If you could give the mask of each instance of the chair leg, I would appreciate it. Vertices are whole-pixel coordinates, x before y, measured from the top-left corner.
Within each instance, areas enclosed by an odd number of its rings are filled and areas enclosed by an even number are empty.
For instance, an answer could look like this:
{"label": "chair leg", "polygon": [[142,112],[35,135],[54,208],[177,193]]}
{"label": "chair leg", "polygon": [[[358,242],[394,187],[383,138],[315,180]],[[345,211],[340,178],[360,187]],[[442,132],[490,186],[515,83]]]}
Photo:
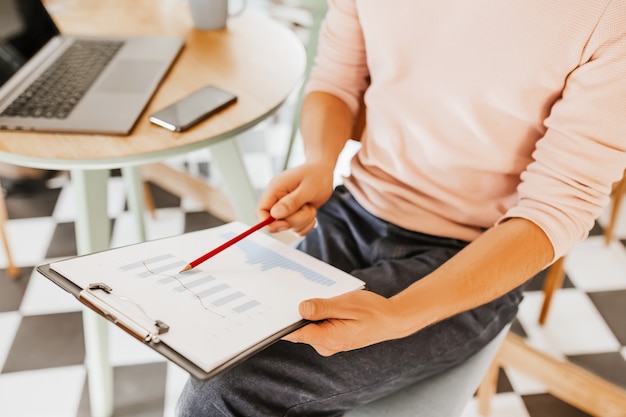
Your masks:
{"label": "chair leg", "polygon": [[144,182],[149,182],[175,195],[182,196],[186,196],[198,202],[204,210],[227,222],[235,220],[234,211],[232,204],[226,195],[220,190],[211,186],[201,179],[163,163],[154,163],[141,166],[141,175]]}
{"label": "chair leg", "polygon": [[20,274],[20,270],[14,264],[8,240],[6,233],[6,222],[8,219],[8,214],[4,197],[0,191],[0,237],[4,246],[5,252],[7,259],[7,271],[8,275],[12,278],[17,278]]}
{"label": "chair leg", "polygon": [[491,401],[496,392],[497,387],[498,375],[500,367],[498,359],[498,355],[496,355],[477,391],[477,396],[478,410],[479,414],[485,417],[488,417],[491,411]]}
{"label": "chair leg", "polygon": [[547,272],[543,288],[544,295],[544,299],[538,321],[540,325],[544,325],[547,318],[548,313],[552,300],[554,294],[558,289],[562,287],[565,275],[564,265],[565,257],[560,257],[554,264],[550,266]]}
{"label": "chair leg", "polygon": [[143,186],[144,202],[146,209],[149,213],[152,219],[156,219],[156,208],[151,190],[148,182],[143,180],[142,184]]}
{"label": "chair leg", "polygon": [[605,230],[604,237],[607,245],[611,242],[618,215],[623,197],[626,192],[626,174],[615,186],[612,191],[611,196],[612,201],[611,206],[611,210],[609,222]]}

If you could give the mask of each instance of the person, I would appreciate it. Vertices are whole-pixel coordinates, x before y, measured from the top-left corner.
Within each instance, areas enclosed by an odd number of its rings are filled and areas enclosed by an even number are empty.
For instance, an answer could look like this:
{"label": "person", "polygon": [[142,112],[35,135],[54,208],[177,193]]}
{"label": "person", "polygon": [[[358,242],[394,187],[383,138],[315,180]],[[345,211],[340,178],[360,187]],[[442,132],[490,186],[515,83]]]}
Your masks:
{"label": "person", "polygon": [[[305,162],[274,177],[258,202],[259,219],[270,214],[278,219],[267,228],[271,232],[290,228],[305,237],[299,248],[365,281],[367,288],[333,298],[307,300],[300,304],[300,315],[311,322],[242,363],[206,382],[190,379],[179,397],[178,416],[338,416],[348,410],[456,366],[481,349],[515,317],[524,283],[587,236],[609,198],[612,183],[620,179],[626,163],[626,0],[573,1],[569,0],[508,2],[453,2],[328,0],[328,11],[320,31],[319,48],[301,111],[301,130],[305,148]],[[344,184],[333,189],[333,168],[351,133],[362,95],[366,111],[366,128]]]}

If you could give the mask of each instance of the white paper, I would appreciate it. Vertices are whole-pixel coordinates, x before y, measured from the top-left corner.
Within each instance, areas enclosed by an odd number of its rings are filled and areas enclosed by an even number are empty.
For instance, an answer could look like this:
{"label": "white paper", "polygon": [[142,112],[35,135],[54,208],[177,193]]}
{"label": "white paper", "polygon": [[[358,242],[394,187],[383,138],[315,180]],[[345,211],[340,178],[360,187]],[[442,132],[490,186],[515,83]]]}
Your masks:
{"label": "white paper", "polygon": [[53,263],[49,267],[83,289],[94,283],[104,283],[113,289],[110,304],[132,317],[143,317],[143,323],[151,323],[157,319],[169,325],[169,331],[159,337],[162,341],[207,372],[285,328],[301,320],[298,310],[299,302],[309,298],[326,298],[364,287],[362,281],[268,236],[260,232],[256,232],[193,269],[183,273],[178,272],[188,263],[247,229],[245,225],[235,222],[218,227],[110,250]]}

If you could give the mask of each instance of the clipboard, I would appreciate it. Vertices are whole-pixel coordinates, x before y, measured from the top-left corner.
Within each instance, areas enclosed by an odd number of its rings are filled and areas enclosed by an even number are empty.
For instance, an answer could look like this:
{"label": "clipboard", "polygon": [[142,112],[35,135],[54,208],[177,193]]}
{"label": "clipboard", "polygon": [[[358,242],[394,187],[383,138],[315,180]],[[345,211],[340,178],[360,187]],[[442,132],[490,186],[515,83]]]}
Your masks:
{"label": "clipboard", "polygon": [[[151,330],[138,325],[130,318],[116,316],[114,312],[107,309],[103,294],[96,294],[103,284],[99,283],[94,284],[94,288],[82,288],[56,272],[50,268],[50,264],[38,265],[36,270],[44,276],[72,295],[87,307],[111,322],[137,340],[160,354],[168,360],[176,364],[198,380],[206,380],[234,366],[295,330],[307,324],[305,319],[269,337],[252,348],[243,351],[222,365],[209,372],[205,371],[196,364],[160,340],[159,334],[166,332],[163,327],[168,325],[159,320]],[[102,301],[94,303],[94,299]]]}
{"label": "clipboard", "polygon": [[[180,290],[180,283],[175,280],[160,284],[169,278],[164,274],[157,276],[144,273],[144,278],[120,277],[111,275],[109,261],[116,258],[126,265],[120,271],[130,276],[133,264],[123,257],[130,256],[134,261],[137,254],[152,253],[157,249],[177,247],[183,253],[200,241],[205,242],[218,235],[225,239],[228,234],[246,227],[236,221],[216,228],[103,251],[36,266],[37,271],[74,297],[85,306],[114,324],[139,342],[149,347],[180,367],[198,380],[206,380],[232,367],[277,341],[286,335],[308,323],[300,317],[260,335],[253,343],[239,347],[218,363],[207,365],[200,354],[190,346],[196,341],[191,337],[174,337],[178,326],[186,324],[178,308],[146,311],[150,303],[165,305],[176,289]],[[276,262],[269,259],[273,256],[285,257],[290,262],[287,269],[297,280],[300,273],[310,282],[301,281],[293,285],[314,285],[331,288],[335,285],[342,288],[333,292],[337,294],[364,287],[363,282],[268,236],[258,234],[241,241],[259,251],[258,262]],[[263,306],[263,297],[253,293],[254,298],[260,300],[255,304],[239,295],[238,308],[230,308],[228,320],[239,320],[249,327],[246,331],[258,327],[260,321],[248,323],[243,316],[249,315],[251,320],[257,320],[255,311],[264,307],[270,310],[279,306]],[[194,317],[188,318],[198,329],[199,335],[206,326],[221,320],[202,310],[196,299],[199,291],[193,297],[185,291],[179,291],[177,297],[187,297],[178,306],[185,305],[188,309],[187,314],[200,315],[202,320],[194,322]],[[222,301],[244,291],[251,292],[255,285],[260,288],[259,281],[268,273],[268,269],[261,269],[257,276],[236,276],[243,282],[252,283],[251,287],[230,288],[230,296],[214,296],[226,306],[234,306],[235,301]],[[228,258],[239,254],[233,253],[216,263],[201,266],[216,276],[215,270],[231,271],[240,268]],[[197,282],[209,276],[198,267],[197,275],[204,278],[180,278],[179,281],[193,279]],[[213,288],[227,287],[224,283],[216,285],[217,278],[212,281]],[[240,267],[246,271],[254,267],[247,264]],[[217,343],[225,342],[221,336],[215,339]],[[151,293],[161,291],[160,299]],[[98,267],[105,268],[105,272],[98,274]],[[142,285],[146,287],[146,291],[138,292]],[[298,296],[302,299],[308,298],[303,293]],[[300,301],[292,303],[295,309]],[[131,284],[136,284],[134,294]],[[162,264],[172,260],[160,260]],[[291,294],[288,288],[284,294]],[[210,346],[205,339],[204,346]],[[137,296],[145,293],[145,297]]]}

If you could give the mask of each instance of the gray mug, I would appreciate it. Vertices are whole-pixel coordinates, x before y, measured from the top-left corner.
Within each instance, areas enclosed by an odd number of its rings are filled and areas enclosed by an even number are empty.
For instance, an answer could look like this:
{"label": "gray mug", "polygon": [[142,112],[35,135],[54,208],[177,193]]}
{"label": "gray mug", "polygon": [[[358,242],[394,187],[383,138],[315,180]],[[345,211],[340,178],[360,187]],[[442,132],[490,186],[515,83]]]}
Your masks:
{"label": "gray mug", "polygon": [[238,0],[242,3],[240,7],[236,12],[229,11],[229,0],[188,0],[191,15],[195,28],[203,30],[218,30],[226,27],[227,20],[229,17],[233,17],[241,13],[245,9],[247,0]]}

